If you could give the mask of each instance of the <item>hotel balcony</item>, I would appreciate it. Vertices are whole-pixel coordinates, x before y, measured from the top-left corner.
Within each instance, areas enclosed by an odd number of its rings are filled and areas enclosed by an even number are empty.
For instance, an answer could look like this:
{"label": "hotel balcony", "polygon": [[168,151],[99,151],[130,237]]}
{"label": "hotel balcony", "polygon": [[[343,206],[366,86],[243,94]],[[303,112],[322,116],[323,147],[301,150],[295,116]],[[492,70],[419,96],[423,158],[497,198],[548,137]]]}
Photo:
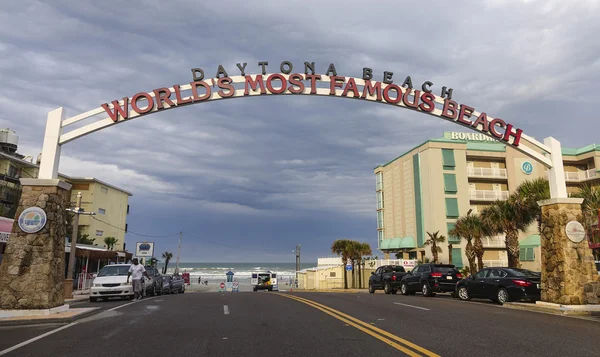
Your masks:
{"label": "hotel balcony", "polygon": [[502,234],[497,236],[487,237],[482,238],[483,247],[486,248],[505,248],[505,238]]}
{"label": "hotel balcony", "polygon": [[483,260],[484,266],[485,267],[507,267],[508,265],[508,261],[506,260]]}
{"label": "hotel balcony", "polygon": [[507,179],[507,170],[502,168],[492,168],[472,167],[468,167],[467,170],[468,177],[482,178],[499,179]]}
{"label": "hotel balcony", "polygon": [[489,201],[504,200],[508,199],[509,195],[509,191],[486,190],[470,190],[469,193],[470,200],[475,201]]}
{"label": "hotel balcony", "polygon": [[566,181],[571,182],[580,182],[592,179],[599,178],[600,178],[600,176],[597,172],[596,169],[590,169],[590,170],[571,172],[564,172]]}

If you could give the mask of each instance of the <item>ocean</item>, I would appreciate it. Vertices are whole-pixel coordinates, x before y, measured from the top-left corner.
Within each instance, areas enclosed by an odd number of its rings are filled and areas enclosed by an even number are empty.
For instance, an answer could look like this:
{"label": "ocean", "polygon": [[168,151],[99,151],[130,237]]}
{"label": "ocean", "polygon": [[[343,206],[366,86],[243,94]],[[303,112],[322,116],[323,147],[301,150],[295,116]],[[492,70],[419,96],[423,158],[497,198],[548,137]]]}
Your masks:
{"label": "ocean", "polygon": [[[227,272],[231,270],[234,274],[234,281],[238,281],[244,285],[249,284],[252,272],[269,271],[277,274],[280,284],[293,281],[295,277],[295,263],[198,263],[180,262],[179,267],[180,273],[186,272],[190,274],[190,279],[193,283],[197,283],[200,277],[200,281],[221,282],[225,281]],[[314,263],[302,263],[300,268],[303,269],[314,267],[318,264]],[[175,269],[175,262],[170,262],[168,266],[167,273],[173,273]],[[165,263],[158,263],[158,267],[162,271]]]}

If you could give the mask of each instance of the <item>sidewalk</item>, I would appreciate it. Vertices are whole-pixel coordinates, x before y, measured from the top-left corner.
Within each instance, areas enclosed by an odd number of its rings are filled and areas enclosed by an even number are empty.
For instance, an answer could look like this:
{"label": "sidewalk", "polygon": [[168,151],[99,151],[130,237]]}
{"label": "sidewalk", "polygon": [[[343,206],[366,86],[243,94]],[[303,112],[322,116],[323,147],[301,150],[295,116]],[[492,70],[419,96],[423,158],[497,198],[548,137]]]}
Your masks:
{"label": "sidewalk", "polygon": [[88,316],[95,312],[101,307],[76,308],[69,306],[81,302],[86,301],[89,297],[89,291],[75,291],[72,299],[65,299],[64,304],[69,308],[58,307],[57,311],[43,310],[35,310],[37,314],[33,314],[32,312],[23,312],[23,316],[0,317],[0,326],[28,325],[33,324],[58,323],[69,323],[81,318]]}

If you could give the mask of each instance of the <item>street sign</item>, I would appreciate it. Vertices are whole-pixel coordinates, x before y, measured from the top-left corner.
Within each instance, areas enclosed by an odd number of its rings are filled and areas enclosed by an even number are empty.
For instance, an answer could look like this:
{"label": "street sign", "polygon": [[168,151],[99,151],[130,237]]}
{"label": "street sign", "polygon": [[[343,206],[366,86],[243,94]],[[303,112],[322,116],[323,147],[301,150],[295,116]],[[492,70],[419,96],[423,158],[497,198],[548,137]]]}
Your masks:
{"label": "street sign", "polygon": [[351,271],[352,269],[352,265],[348,264],[347,266],[346,264],[346,271]]}
{"label": "street sign", "polygon": [[233,282],[233,287],[236,288],[238,287],[239,283],[236,281]]}
{"label": "street sign", "polygon": [[225,288],[225,284],[223,283],[224,282],[220,283],[220,288],[223,289]]}

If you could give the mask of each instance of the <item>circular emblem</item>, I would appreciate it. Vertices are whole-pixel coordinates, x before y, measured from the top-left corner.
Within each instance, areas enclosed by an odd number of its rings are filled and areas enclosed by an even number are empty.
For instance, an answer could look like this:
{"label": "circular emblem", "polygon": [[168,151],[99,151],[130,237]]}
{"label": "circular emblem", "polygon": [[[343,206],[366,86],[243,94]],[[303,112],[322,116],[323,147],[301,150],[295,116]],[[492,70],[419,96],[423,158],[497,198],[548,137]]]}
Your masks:
{"label": "circular emblem", "polygon": [[530,175],[533,171],[533,165],[532,163],[528,161],[524,161],[521,165],[521,169],[526,175]]}
{"label": "circular emblem", "polygon": [[20,215],[18,219],[18,224],[21,230],[26,233],[34,233],[38,232],[43,229],[47,221],[47,217],[45,211],[38,207],[29,207],[23,211]]}
{"label": "circular emblem", "polygon": [[568,239],[572,241],[573,242],[578,243],[585,239],[586,234],[583,226],[580,222],[576,221],[571,221],[567,223],[566,228],[565,228]]}

